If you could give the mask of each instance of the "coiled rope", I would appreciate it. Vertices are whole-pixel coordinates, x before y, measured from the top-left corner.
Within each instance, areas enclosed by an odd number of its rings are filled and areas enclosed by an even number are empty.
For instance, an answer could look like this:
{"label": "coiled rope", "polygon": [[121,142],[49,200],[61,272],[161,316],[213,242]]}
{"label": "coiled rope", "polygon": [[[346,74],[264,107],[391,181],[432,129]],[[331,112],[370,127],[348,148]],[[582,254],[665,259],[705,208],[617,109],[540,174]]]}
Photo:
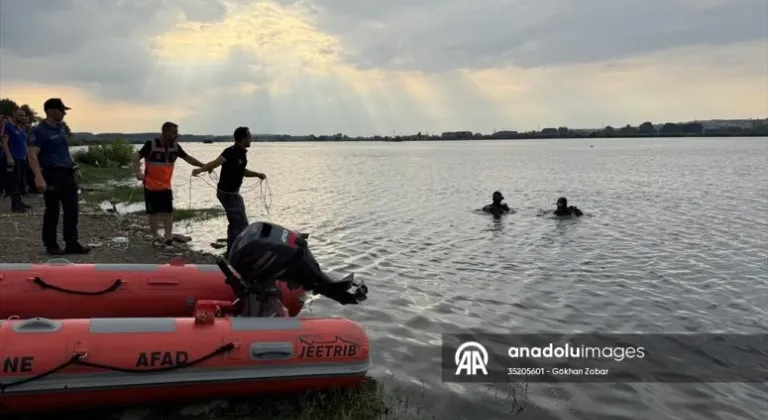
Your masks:
{"label": "coiled rope", "polygon": [[[258,188],[260,191],[260,200],[267,214],[270,215],[270,210],[272,206],[273,194],[268,179],[260,180],[259,185],[253,185],[247,188],[242,189],[240,193],[244,195],[256,190]],[[214,172],[209,172],[207,178],[200,176],[190,176],[188,187],[188,209],[193,210],[192,203],[192,182],[194,179],[201,180],[218,193],[227,194],[239,194],[219,190],[216,185],[218,182],[218,175]],[[16,214],[0,214],[0,219],[6,219],[26,217],[39,217],[43,214],[36,212]],[[116,241],[116,242],[109,241],[100,245],[113,249],[126,250],[130,247],[127,242]],[[184,223],[184,228],[187,234],[192,234],[193,220],[189,220]],[[134,195],[142,188],[133,188],[128,198],[127,203],[134,204]],[[27,237],[23,237],[22,236],[7,238],[19,241],[38,241]],[[19,223],[10,219],[15,231],[20,233]],[[79,213],[83,215],[101,216],[105,213],[97,212],[95,213]],[[81,185],[86,184],[91,180],[83,179]],[[115,215],[119,217],[121,215],[115,210]]]}
{"label": "coiled rope", "polygon": [[192,180],[201,180],[218,193],[235,195],[240,194],[246,194],[259,188],[260,190],[260,200],[267,214],[270,215],[270,209],[272,205],[272,192],[267,178],[260,180],[259,185],[254,185],[239,192],[229,192],[218,189],[217,185],[219,178],[217,174],[211,171],[208,175],[209,180],[203,177],[197,176],[190,176],[188,190],[188,204],[189,208],[192,208]]}

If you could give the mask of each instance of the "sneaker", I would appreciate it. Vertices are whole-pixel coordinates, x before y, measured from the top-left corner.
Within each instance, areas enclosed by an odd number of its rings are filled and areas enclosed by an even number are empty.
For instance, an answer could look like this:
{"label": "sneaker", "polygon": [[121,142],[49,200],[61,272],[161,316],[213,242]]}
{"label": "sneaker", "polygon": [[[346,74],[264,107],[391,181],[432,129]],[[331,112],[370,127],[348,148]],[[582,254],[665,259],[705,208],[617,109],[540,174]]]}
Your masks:
{"label": "sneaker", "polygon": [[65,254],[65,252],[58,244],[54,244],[56,245],[46,247],[46,253],[49,255],[53,255],[60,256]]}
{"label": "sneaker", "polygon": [[74,242],[72,243],[68,243],[65,248],[65,254],[79,254],[83,255],[91,253],[91,249],[82,245],[78,242]]}
{"label": "sneaker", "polygon": [[24,213],[28,211],[30,209],[27,207],[25,207],[21,205],[16,205],[18,206],[12,206],[11,211],[15,213]]}

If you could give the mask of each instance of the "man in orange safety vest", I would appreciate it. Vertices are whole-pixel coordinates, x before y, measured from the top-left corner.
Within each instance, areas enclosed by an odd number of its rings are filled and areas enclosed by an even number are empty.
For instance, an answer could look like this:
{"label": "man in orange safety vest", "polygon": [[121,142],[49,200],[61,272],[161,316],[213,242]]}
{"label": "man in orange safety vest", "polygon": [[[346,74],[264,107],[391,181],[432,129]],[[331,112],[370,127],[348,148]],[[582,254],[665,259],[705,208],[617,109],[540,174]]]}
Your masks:
{"label": "man in orange safety vest", "polygon": [[[150,227],[155,245],[173,245],[173,208],[172,178],[175,162],[179,157],[195,167],[202,167],[204,164],[186,153],[178,142],[178,124],[167,122],[162,125],[162,133],[160,137],[147,141],[134,158],[134,171],[137,179],[143,181],[146,212],[149,218]],[[162,221],[164,230],[164,238],[159,235],[158,221]],[[145,160],[145,167],[142,173],[140,161]]]}

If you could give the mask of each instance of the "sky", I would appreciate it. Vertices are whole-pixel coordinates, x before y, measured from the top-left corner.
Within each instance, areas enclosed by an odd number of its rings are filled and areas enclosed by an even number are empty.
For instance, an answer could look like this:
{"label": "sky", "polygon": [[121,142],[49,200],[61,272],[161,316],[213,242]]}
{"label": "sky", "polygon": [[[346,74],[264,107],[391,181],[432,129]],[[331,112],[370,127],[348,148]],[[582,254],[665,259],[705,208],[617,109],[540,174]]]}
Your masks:
{"label": "sky", "polygon": [[0,97],[8,97],[41,111],[43,101],[58,96],[72,109],[66,118],[73,131],[108,132],[156,132],[164,121],[178,122],[182,133],[230,135],[237,126],[250,126],[252,133],[381,135],[459,131],[527,130],[560,126],[583,128],[698,119],[768,117],[768,0],[104,0],[0,0]]}

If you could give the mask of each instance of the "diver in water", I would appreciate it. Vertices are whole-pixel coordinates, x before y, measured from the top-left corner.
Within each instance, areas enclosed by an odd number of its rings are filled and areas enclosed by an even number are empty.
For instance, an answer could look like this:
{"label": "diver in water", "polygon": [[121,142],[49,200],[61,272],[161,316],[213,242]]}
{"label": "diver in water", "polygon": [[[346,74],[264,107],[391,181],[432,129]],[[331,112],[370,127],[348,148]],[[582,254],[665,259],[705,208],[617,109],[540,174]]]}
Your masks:
{"label": "diver in water", "polygon": [[568,206],[567,198],[563,197],[559,197],[557,201],[557,208],[553,213],[557,216],[582,216],[583,212],[575,206]]}
{"label": "diver in water", "polygon": [[504,198],[500,191],[495,191],[492,196],[493,203],[485,206],[481,209],[485,212],[494,214],[494,215],[498,216],[502,214],[510,212],[508,205],[502,202]]}

